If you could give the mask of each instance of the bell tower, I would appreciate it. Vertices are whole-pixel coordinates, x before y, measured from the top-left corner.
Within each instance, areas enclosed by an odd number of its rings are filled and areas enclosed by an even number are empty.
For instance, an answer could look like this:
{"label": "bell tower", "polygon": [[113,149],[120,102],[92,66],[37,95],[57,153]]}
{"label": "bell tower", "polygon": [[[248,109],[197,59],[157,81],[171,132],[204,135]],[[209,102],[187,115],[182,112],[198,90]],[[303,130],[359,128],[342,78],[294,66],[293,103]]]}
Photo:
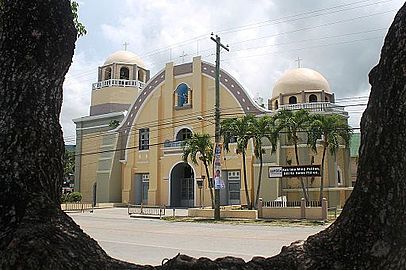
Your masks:
{"label": "bell tower", "polygon": [[127,110],[138,94],[150,77],[150,71],[146,69],[144,62],[139,57],[133,53],[128,51],[117,51],[109,56],[101,67],[98,68],[98,81],[92,85],[90,116],[123,111]]}

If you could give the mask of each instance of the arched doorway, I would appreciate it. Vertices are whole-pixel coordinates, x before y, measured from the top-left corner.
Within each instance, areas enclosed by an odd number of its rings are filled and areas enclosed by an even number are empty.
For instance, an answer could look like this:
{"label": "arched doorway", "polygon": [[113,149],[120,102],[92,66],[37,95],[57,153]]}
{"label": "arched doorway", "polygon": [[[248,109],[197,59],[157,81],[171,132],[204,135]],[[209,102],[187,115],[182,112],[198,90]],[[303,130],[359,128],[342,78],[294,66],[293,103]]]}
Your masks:
{"label": "arched doorway", "polygon": [[297,104],[297,100],[296,96],[291,96],[289,99],[289,104]]}
{"label": "arched doorway", "polygon": [[317,96],[313,94],[312,93],[309,97],[309,101],[310,103],[317,102]]}
{"label": "arched doorway", "polygon": [[175,165],[171,171],[170,178],[170,207],[194,207],[194,195],[195,185],[194,176],[194,172],[192,168],[187,162],[182,162]]}

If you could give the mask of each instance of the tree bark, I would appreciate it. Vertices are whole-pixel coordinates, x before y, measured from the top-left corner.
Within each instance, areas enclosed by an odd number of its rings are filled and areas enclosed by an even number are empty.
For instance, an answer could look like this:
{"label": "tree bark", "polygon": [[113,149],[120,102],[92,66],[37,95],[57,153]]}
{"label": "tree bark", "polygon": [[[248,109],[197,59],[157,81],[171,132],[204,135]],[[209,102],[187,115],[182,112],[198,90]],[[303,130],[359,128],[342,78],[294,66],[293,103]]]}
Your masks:
{"label": "tree bark", "polygon": [[209,189],[211,198],[211,202],[212,208],[213,210],[215,206],[214,204],[214,200],[212,184],[210,180],[209,171],[208,166],[206,161],[204,161],[204,164],[206,172],[208,184]]}
{"label": "tree bark", "polygon": [[60,208],[60,200],[63,176],[63,166],[64,146],[59,119],[62,100],[62,86],[65,75],[71,63],[77,33],[74,27],[69,0],[16,1],[5,0],[0,3],[0,129],[0,269],[139,269],[140,267],[112,259],[88,236]]}
{"label": "tree bark", "polygon": [[244,179],[244,185],[246,197],[247,205],[248,209],[252,210],[252,207],[249,194],[248,187],[247,179],[246,166],[246,154],[244,149],[242,152],[243,169]]}
{"label": "tree bark", "polygon": [[320,207],[322,204],[323,195],[324,185],[324,175],[325,163],[324,165],[325,159],[326,150],[327,146],[325,141],[323,144],[323,151],[321,165],[321,173],[320,188],[320,192],[319,197]]}
{"label": "tree bark", "polygon": [[[307,188],[304,182],[303,177],[299,177],[300,182],[303,193],[304,198],[306,202],[309,202],[309,196],[307,190]],[[296,165],[299,166],[300,164],[297,145],[297,140],[295,140],[294,143],[295,156],[296,160]],[[297,137],[296,135],[293,136]]]}
{"label": "tree bark", "polygon": [[259,169],[258,184],[256,194],[254,207],[257,209],[258,208],[258,204],[260,193],[262,178],[263,163],[262,146],[259,148],[261,149],[259,153],[260,168]]}

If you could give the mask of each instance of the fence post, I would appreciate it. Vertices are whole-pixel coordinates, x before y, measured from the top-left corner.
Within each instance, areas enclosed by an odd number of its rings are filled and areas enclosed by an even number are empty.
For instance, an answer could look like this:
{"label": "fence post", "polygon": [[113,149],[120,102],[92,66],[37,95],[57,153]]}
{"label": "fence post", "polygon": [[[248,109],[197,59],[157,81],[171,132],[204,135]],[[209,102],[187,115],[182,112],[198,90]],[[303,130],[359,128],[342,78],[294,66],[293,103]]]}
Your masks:
{"label": "fence post", "polygon": [[258,207],[258,217],[261,218],[263,217],[263,199],[261,198],[259,198]]}
{"label": "fence post", "polygon": [[322,201],[322,220],[327,220],[328,210],[328,203],[326,198],[323,198]]}
{"label": "fence post", "polygon": [[173,213],[173,218],[175,218],[175,208],[171,209],[174,211],[172,211]]}
{"label": "fence post", "polygon": [[306,218],[306,202],[304,198],[301,198],[301,218],[304,219]]}

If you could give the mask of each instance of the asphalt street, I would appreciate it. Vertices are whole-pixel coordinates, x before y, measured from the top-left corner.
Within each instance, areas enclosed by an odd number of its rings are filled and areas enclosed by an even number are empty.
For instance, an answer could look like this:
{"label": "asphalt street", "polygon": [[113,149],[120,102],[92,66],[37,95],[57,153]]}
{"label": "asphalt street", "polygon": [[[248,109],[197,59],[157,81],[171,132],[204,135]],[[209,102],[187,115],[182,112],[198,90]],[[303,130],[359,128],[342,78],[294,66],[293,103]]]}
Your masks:
{"label": "asphalt street", "polygon": [[127,214],[127,208],[111,208],[109,209],[97,209],[92,213],[68,213],[78,223],[83,230],[96,240],[106,251],[109,255],[115,258],[140,264],[159,265],[164,258],[171,258],[180,253],[195,257],[207,257],[213,259],[226,256],[235,256],[240,257],[247,261],[256,256],[262,256],[266,257],[278,254],[283,245],[287,245],[296,240],[305,239],[310,235],[317,233],[325,227],[321,226],[291,226],[287,227],[247,224],[242,225],[182,222],[172,222],[154,219],[136,218],[130,218]]}

